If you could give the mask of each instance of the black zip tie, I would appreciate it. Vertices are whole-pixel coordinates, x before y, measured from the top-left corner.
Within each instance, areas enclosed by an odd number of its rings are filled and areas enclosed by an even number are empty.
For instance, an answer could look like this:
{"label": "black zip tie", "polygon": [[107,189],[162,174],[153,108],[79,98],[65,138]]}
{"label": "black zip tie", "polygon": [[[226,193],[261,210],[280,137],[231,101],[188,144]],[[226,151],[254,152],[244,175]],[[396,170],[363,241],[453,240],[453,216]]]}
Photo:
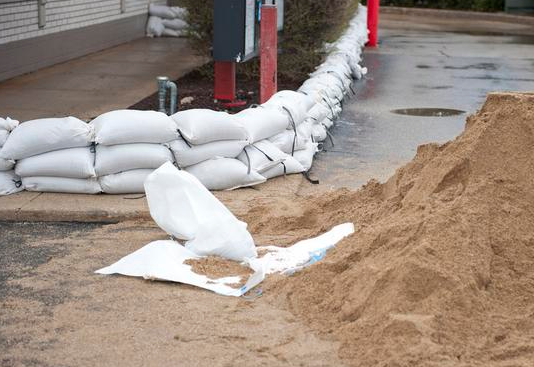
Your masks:
{"label": "black zip tie", "polygon": [[249,175],[251,172],[251,162],[250,157],[246,149],[247,147],[244,148],[244,152],[245,154],[247,159],[248,165],[247,175]]}
{"label": "black zip tie", "polygon": [[284,162],[281,162],[282,166],[283,164],[284,171],[283,175],[286,176],[287,174],[287,168]]}
{"label": "black zip tie", "polygon": [[326,98],[323,95],[323,98],[322,98],[325,103],[326,103],[330,110],[332,114],[332,118],[335,114],[332,107]]}
{"label": "black zip tie", "polygon": [[20,188],[22,185],[22,181],[20,180],[12,180],[16,188]]}
{"label": "black zip tie", "polygon": [[178,163],[179,162],[175,162],[173,163],[175,167],[179,170],[183,170]]}
{"label": "black zip tie", "polygon": [[93,142],[90,146],[90,153],[96,153],[96,143]]}
{"label": "black zip tie", "polygon": [[269,161],[273,162],[275,160],[272,158],[267,154],[256,146],[254,145],[250,145],[254,148],[266,156]]}
{"label": "black zip tie", "polygon": [[332,145],[333,148],[335,146],[333,137],[331,133],[330,133],[328,129],[326,130],[327,138],[328,136],[330,141]]}
{"label": "black zip tie", "polygon": [[292,151],[291,155],[294,156],[295,148],[296,148],[297,132],[296,124],[294,119],[289,109],[284,106],[283,107],[283,108],[288,114],[290,118],[290,121],[293,127],[294,133],[294,137],[292,147]]}
{"label": "black zip tie", "polygon": [[309,173],[311,169],[302,173],[303,175],[311,184],[316,185],[320,184],[319,180],[314,179],[310,178]]}
{"label": "black zip tie", "polygon": [[354,97],[356,94],[355,89],[354,91],[352,83],[349,87],[351,91],[353,94]]}
{"label": "black zip tie", "polygon": [[180,136],[184,141],[189,148],[192,148],[191,144],[187,141],[180,130],[181,129],[177,129],[178,132]]}

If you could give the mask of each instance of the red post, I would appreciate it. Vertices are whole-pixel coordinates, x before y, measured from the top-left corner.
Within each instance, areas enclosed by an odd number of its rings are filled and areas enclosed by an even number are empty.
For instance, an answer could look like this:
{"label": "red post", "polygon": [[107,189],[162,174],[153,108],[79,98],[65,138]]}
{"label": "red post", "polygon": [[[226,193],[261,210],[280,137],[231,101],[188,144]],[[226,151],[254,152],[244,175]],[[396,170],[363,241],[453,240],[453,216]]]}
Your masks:
{"label": "red post", "polygon": [[379,0],[368,0],[367,2],[368,20],[369,40],[367,44],[368,47],[378,47],[378,34],[379,12]]}
{"label": "red post", "polygon": [[214,63],[215,80],[214,81],[214,97],[216,100],[227,101],[234,101],[236,93],[236,66],[234,62],[224,62],[218,61]]}
{"label": "red post", "polygon": [[277,63],[278,41],[277,12],[277,7],[274,5],[262,5],[261,9],[260,40],[260,103],[264,103],[272,97],[277,91]]}

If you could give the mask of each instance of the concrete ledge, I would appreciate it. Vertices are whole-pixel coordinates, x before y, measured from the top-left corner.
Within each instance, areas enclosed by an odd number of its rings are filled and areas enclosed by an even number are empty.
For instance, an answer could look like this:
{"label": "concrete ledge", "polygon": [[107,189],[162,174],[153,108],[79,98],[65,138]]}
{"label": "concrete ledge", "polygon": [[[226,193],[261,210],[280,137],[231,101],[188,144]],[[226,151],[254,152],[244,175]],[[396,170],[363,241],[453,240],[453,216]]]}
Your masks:
{"label": "concrete ledge", "polygon": [[1,60],[0,65],[0,81],[56,64],[127,42],[144,36],[147,17],[146,14],[121,19],[90,26],[46,35],[0,45]]}
{"label": "concrete ledge", "polygon": [[409,8],[386,6],[384,6],[379,9],[382,14],[388,14],[414,16],[437,17],[441,18],[456,19],[475,20],[486,21],[503,22],[519,24],[534,25],[534,17],[530,16],[513,15],[502,13],[490,13],[470,11],[444,10],[438,9],[416,8]]}

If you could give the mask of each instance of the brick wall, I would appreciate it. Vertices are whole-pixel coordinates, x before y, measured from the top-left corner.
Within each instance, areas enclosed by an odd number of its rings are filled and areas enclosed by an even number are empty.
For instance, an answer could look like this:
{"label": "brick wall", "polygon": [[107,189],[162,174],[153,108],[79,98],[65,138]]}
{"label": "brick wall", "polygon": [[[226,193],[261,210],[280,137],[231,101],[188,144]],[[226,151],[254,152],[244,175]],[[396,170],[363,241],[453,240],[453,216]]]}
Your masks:
{"label": "brick wall", "polygon": [[124,0],[126,7],[125,12],[121,14],[121,0],[48,0],[46,7],[46,26],[40,29],[38,25],[38,0],[27,0],[4,3],[0,3],[0,44],[5,44],[11,42],[97,24],[147,13],[149,3],[165,4],[167,0]]}

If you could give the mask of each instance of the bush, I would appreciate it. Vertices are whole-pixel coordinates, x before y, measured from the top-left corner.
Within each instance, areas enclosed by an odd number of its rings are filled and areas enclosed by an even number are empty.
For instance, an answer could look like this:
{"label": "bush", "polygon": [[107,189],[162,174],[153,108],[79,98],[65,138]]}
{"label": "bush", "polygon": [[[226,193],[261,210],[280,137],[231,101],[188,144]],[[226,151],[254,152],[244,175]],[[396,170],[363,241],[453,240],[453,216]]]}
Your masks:
{"label": "bush", "polygon": [[[310,0],[285,0],[285,25],[279,41],[282,52],[279,56],[279,76],[287,80],[302,81],[324,58],[323,50],[325,42],[332,42],[341,35],[349,20],[353,17],[358,5],[358,0],[330,0],[326,1]],[[189,35],[192,46],[200,53],[208,56],[213,37],[213,1],[181,0],[181,4],[189,10],[188,22],[189,26]],[[249,77],[256,77],[258,73],[258,59],[241,65],[239,71]]]}
{"label": "bush", "polygon": [[420,7],[431,8],[448,9],[465,10],[488,11],[504,11],[504,0],[382,0],[381,4],[385,5],[407,7]]}

